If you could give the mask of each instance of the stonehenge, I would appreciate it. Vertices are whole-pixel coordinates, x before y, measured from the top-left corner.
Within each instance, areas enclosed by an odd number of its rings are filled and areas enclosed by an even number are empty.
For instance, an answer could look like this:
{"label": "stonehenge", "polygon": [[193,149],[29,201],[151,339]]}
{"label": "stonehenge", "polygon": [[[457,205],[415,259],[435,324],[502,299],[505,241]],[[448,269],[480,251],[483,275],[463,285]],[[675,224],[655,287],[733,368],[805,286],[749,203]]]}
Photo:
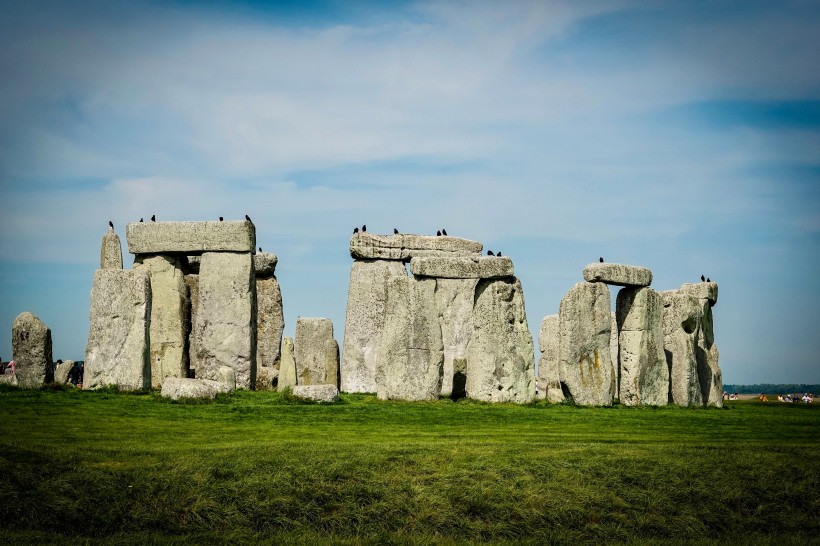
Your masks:
{"label": "stonehenge", "polygon": [[[279,257],[256,249],[256,227],[249,220],[209,222],[140,222],[126,225],[127,248],[134,256],[134,267],[124,270],[121,243],[111,224],[101,243],[100,268],[94,273],[83,389],[115,386],[124,390],[160,389],[168,397],[209,396],[235,389],[286,390],[314,400],[338,400],[339,392],[375,394],[379,399],[418,401],[465,397],[482,402],[526,404],[537,398],[545,402],[595,406],[628,405],[722,406],[722,380],[712,312],[719,296],[715,282],[686,283],[675,290],[655,291],[649,268],[615,263],[591,263],[582,269],[583,280],[573,285],[559,303],[558,312],[543,318],[538,337],[539,360],[536,377],[535,350],[527,320],[523,288],[509,256],[483,255],[481,242],[452,236],[353,232],[348,249],[352,258],[342,348],[336,340],[330,318],[301,317],[296,321],[294,338],[285,337],[281,287],[275,273]],[[24,312],[15,321],[12,334],[17,373],[13,383],[31,389],[55,380],[65,382],[70,360],[54,370],[51,361],[51,333],[41,320]],[[617,287],[614,309],[610,287]]]}

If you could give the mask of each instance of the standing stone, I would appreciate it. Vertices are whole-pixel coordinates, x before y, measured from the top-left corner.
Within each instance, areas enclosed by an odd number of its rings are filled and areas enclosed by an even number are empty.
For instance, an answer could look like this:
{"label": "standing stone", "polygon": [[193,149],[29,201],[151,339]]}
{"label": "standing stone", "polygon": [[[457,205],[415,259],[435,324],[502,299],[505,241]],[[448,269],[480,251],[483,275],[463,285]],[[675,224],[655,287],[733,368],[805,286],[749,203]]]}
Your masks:
{"label": "standing stone", "polygon": [[281,391],[287,388],[294,388],[297,384],[297,379],[296,366],[294,354],[294,344],[292,338],[285,337],[282,344],[280,365],[277,390]]}
{"label": "standing stone", "polygon": [[435,289],[435,300],[439,317],[444,354],[441,396],[458,398],[465,397],[467,353],[467,349],[473,326],[472,316],[475,288],[479,279],[453,279],[437,278]]}
{"label": "standing stone", "polygon": [[37,388],[53,380],[52,342],[50,329],[37,317],[29,312],[23,312],[14,319],[12,330],[12,343],[13,357],[15,364],[15,374],[18,386],[22,388]]}
{"label": "standing stone", "polygon": [[619,390],[618,379],[619,375],[618,366],[619,357],[618,353],[619,349],[619,334],[616,313],[611,311],[610,348],[610,360],[612,367],[612,390],[614,398],[618,399]]}
{"label": "standing stone", "polygon": [[469,398],[491,402],[507,402],[524,403],[529,402],[534,398],[535,376],[534,350],[532,337],[527,324],[522,285],[516,277],[511,279],[482,280],[477,284],[473,317],[473,330],[468,347],[466,393]]}
{"label": "standing stone", "polygon": [[444,356],[440,324],[435,298],[436,280],[427,278],[396,277],[389,281],[385,324],[378,355],[378,365],[376,374],[377,394],[380,399],[413,400],[433,400],[440,397]]}
{"label": "standing stone", "polygon": [[560,382],[559,365],[559,314],[543,317],[539,337],[539,349],[541,353],[538,368],[539,397],[545,399],[550,403],[559,403],[565,400]]}
{"label": "standing stone", "polygon": [[57,365],[54,372],[54,382],[58,384],[65,384],[69,382],[69,373],[75,362],[71,360],[67,360]]}
{"label": "standing stone", "polygon": [[257,318],[258,322],[257,333],[257,366],[274,368],[278,365],[280,354],[281,342],[285,324],[284,320],[282,298],[280,286],[275,276],[258,278],[256,282],[257,290]]}
{"label": "standing stone", "polygon": [[139,255],[136,259],[134,268],[144,270],[149,274],[152,296],[150,330],[150,352],[152,379],[152,387],[159,388],[166,377],[188,377],[188,310],[190,306],[188,300],[188,291],[179,257],[167,255]]}
{"label": "standing stone", "polygon": [[238,388],[253,389],[255,385],[256,359],[256,300],[255,279],[252,256],[248,253],[220,252],[207,252],[202,255],[199,277],[199,306],[193,327],[192,336],[196,353],[195,358],[197,363],[196,378],[219,380],[219,367],[226,366],[235,369]]}
{"label": "standing stone", "polygon": [[718,298],[718,284],[713,282],[683,284],[680,288],[681,291],[691,294],[698,299],[701,309],[697,349],[698,371],[704,405],[722,407],[723,403],[722,394],[723,390],[722,375],[719,365],[719,352],[715,342],[712,309]]}
{"label": "standing stone", "polygon": [[561,301],[559,312],[559,375],[564,396],[574,403],[580,405],[608,406],[612,404],[614,396],[613,366],[610,361],[611,309],[610,293],[607,284],[582,282],[572,287]]}
{"label": "standing stone", "polygon": [[619,333],[619,393],[620,403],[626,405],[667,405],[669,396],[669,372],[664,351],[663,321],[663,304],[660,296],[654,289],[643,287],[625,287],[619,291],[616,302],[616,309]]}
{"label": "standing stone", "polygon": [[198,352],[196,346],[196,339],[193,333],[193,327],[196,322],[199,306],[199,278],[198,274],[186,274],[184,279],[188,292],[188,304],[186,318],[186,330],[188,334],[189,377],[196,377],[196,371],[199,366],[198,357]]}
{"label": "standing stone", "polygon": [[698,327],[701,311],[698,301],[695,297],[679,291],[660,291],[663,303],[663,319],[664,347],[670,378],[669,402],[681,406],[702,405],[702,393],[697,368],[697,343]]}
{"label": "standing stone", "polygon": [[100,269],[123,269],[122,247],[120,237],[114,232],[113,228],[109,228],[108,232],[104,236],[102,240],[100,258]]}
{"label": "standing stone", "polygon": [[135,270],[100,269],[95,272],[91,294],[90,327],[84,367],[83,389],[91,389],[108,386],[116,386],[125,390],[136,390],[149,389],[151,385],[151,370],[149,356],[149,339],[151,299],[150,279],[145,271]]}
{"label": "standing stone", "polygon": [[342,392],[377,392],[376,369],[378,351],[385,320],[388,280],[394,277],[407,277],[407,272],[403,263],[399,261],[375,260],[355,260],[352,266],[349,286],[343,348],[343,359],[340,372]]}
{"label": "standing stone", "polygon": [[329,384],[338,385],[338,347],[333,337],[333,325],[331,320],[326,318],[320,318],[298,317],[296,326],[295,349],[295,357],[298,385],[310,385]]}

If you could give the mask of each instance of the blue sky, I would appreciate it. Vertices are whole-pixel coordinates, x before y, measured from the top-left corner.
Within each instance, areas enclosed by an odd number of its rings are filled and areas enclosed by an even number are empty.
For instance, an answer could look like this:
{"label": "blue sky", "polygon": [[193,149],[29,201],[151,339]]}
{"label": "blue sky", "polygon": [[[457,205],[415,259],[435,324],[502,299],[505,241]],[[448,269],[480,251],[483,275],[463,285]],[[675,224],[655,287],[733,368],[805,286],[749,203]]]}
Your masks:
{"label": "blue sky", "polygon": [[351,227],[367,223],[370,231],[432,233],[441,227],[512,257],[524,287],[529,325],[535,333],[543,316],[556,313],[561,298],[596,257],[650,267],[656,290],[671,289],[705,274],[720,283],[720,301],[715,308],[716,336],[726,383],[820,382],[820,274],[820,8],[814,2],[422,2],[387,3],[113,2],[10,2],[0,14],[0,326],[0,356],[9,359],[13,317],[28,309],[52,327],[55,358],[82,359],[87,338],[89,293],[102,237],[111,218],[122,237],[126,223],[156,214],[161,221],[253,217],[260,246],[279,255],[277,274],[283,289],[287,335],[293,335],[297,315],[331,317],[341,343],[351,258],[347,250]]}

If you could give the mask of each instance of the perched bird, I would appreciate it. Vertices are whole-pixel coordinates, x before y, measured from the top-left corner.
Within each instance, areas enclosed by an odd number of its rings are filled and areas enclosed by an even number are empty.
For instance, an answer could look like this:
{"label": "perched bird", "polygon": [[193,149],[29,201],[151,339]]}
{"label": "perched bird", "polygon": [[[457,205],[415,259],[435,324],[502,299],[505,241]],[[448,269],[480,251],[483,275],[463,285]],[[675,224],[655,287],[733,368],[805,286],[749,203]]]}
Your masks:
{"label": "perched bird", "polygon": [[447,233],[445,229],[443,227],[441,231],[441,232],[443,236],[447,236]]}
{"label": "perched bird", "polygon": [[494,253],[490,250],[487,251],[487,256],[494,256]]}
{"label": "perched bird", "polygon": [[500,251],[498,252],[496,252],[495,256],[500,257],[501,255]]}
{"label": "perched bird", "polygon": [[140,218],[139,222],[142,223],[143,223],[143,218]]}
{"label": "perched bird", "polygon": [[399,230],[398,232],[397,228],[394,228],[393,233],[395,234],[399,234]]}
{"label": "perched bird", "polygon": [[599,257],[599,263],[604,263],[604,261],[603,257]]}
{"label": "perched bird", "polygon": [[711,282],[710,278],[708,278],[707,277],[706,282]]}
{"label": "perched bird", "polygon": [[700,277],[702,282],[706,282],[706,279],[704,275],[700,275],[702,276]]}
{"label": "perched bird", "polygon": [[156,218],[155,215],[152,215],[151,220],[152,222],[156,222]]}
{"label": "perched bird", "polygon": [[358,234],[359,232],[359,228],[357,227],[355,227],[353,231],[353,234]]}
{"label": "perched bird", "polygon": [[246,221],[250,223],[252,223],[251,219],[246,213],[245,217]]}
{"label": "perched bird", "polygon": [[225,220],[224,219],[221,215],[219,218],[220,223],[221,222]]}
{"label": "perched bird", "polygon": [[114,227],[113,222],[109,220],[109,222],[108,223],[110,228],[113,229]]}
{"label": "perched bird", "polygon": [[362,226],[362,232],[366,232],[367,230],[366,224]]}
{"label": "perched bird", "polygon": [[437,230],[436,236],[441,236],[442,234],[440,230],[438,232]]}
{"label": "perched bird", "polygon": [[262,253],[260,252],[262,252],[262,247],[260,247],[258,248],[258,252]]}

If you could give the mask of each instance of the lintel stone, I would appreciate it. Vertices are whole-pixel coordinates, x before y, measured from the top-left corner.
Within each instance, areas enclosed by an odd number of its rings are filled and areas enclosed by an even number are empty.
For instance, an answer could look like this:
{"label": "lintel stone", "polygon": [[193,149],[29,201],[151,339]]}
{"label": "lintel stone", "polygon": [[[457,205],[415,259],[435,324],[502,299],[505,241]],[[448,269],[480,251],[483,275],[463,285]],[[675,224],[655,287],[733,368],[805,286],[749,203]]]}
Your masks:
{"label": "lintel stone", "polygon": [[255,228],[252,222],[242,221],[213,221],[153,222],[130,223],[126,227],[126,235],[129,252],[133,254],[184,253],[216,252],[220,251],[235,252],[255,252],[256,248]]}
{"label": "lintel stone", "polygon": [[699,283],[685,283],[680,287],[680,291],[693,296],[698,299],[701,300],[705,299],[709,301],[710,306],[714,306],[716,304],[718,297],[718,284],[714,282],[701,282]]}
{"label": "lintel stone", "polygon": [[420,276],[456,279],[480,279],[514,277],[514,270],[512,260],[508,257],[484,257],[480,256],[472,257],[459,257],[442,256],[438,257],[415,257],[411,259],[410,268],[414,276]]}
{"label": "lintel stone", "polygon": [[583,271],[583,276],[586,281],[591,282],[602,282],[610,285],[643,287],[651,285],[652,279],[652,272],[647,268],[636,266],[612,263],[593,263],[586,266]]}
{"label": "lintel stone", "polygon": [[484,246],[479,242],[457,237],[445,236],[427,236],[410,234],[380,235],[365,232],[354,234],[350,241],[350,252],[352,257],[356,259],[408,260],[416,256],[438,256],[442,255],[461,256],[480,255]]}

